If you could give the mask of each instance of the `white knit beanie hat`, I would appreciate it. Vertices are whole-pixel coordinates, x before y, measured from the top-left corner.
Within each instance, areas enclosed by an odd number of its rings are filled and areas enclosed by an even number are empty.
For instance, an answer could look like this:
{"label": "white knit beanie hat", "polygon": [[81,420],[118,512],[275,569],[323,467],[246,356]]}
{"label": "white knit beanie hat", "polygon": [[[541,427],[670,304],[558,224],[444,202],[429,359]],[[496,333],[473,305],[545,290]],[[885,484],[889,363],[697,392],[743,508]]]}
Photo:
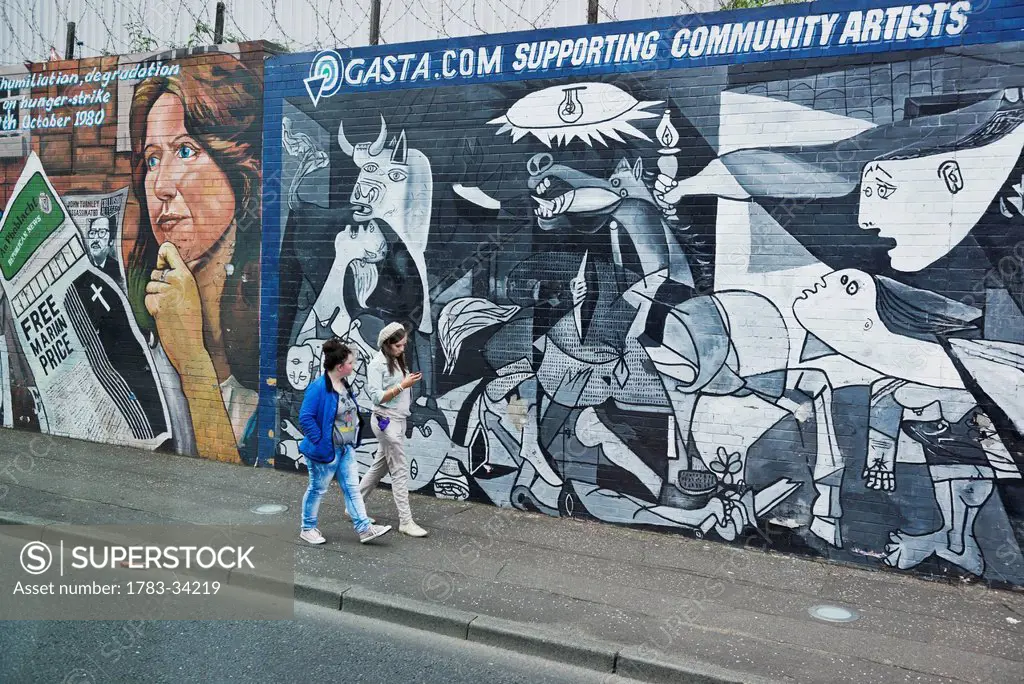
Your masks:
{"label": "white knit beanie hat", "polygon": [[378,348],[382,348],[386,341],[395,334],[405,329],[401,323],[397,322],[391,322],[382,329],[378,336]]}

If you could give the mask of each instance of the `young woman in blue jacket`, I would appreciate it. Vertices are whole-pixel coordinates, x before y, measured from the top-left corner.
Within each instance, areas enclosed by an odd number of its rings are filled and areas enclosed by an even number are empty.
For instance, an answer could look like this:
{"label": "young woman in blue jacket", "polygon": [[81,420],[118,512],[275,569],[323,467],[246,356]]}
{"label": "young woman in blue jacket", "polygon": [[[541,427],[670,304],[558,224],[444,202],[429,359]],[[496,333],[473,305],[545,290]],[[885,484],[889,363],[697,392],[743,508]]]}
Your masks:
{"label": "young woman in blue jacket", "polygon": [[359,408],[355,395],[346,379],[353,371],[354,353],[336,337],[323,343],[324,374],[311,383],[306,390],[299,415],[299,421],[304,437],[298,449],[306,458],[309,477],[309,484],[304,496],[300,539],[312,544],[321,544],[327,542],[317,527],[318,509],[332,479],[337,479],[344,496],[346,510],[352,515],[352,522],[362,544],[382,536],[391,530],[391,526],[371,524],[359,488],[358,472],[354,451],[359,442],[360,430]]}

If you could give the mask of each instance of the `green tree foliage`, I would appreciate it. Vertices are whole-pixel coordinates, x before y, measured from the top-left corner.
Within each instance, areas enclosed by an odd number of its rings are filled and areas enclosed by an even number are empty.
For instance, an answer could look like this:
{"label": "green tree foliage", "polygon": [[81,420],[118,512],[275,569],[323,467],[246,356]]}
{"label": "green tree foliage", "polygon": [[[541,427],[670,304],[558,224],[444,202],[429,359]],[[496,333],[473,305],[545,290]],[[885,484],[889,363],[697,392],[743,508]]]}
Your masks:
{"label": "green tree foliage", "polygon": [[[214,27],[202,20],[198,20],[194,29],[183,43],[170,42],[162,45],[141,21],[128,23],[126,27],[128,31],[129,41],[129,49],[133,52],[151,52],[161,49],[190,48],[214,44]],[[242,42],[240,37],[225,32],[223,42],[227,44]]]}

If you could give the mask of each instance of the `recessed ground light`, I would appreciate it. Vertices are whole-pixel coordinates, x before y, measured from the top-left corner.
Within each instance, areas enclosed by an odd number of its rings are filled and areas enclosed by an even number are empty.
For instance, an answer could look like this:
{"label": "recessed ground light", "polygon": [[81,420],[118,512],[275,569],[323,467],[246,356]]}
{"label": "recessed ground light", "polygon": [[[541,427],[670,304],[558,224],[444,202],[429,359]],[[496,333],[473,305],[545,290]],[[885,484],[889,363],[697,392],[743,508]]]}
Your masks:
{"label": "recessed ground light", "polygon": [[257,514],[264,515],[270,515],[284,512],[289,509],[286,505],[278,504],[261,504],[252,508],[251,511]]}
{"label": "recessed ground light", "polygon": [[856,611],[838,606],[830,605],[819,605],[810,607],[809,612],[812,617],[824,621],[841,623],[846,622],[851,622],[859,619],[859,615]]}

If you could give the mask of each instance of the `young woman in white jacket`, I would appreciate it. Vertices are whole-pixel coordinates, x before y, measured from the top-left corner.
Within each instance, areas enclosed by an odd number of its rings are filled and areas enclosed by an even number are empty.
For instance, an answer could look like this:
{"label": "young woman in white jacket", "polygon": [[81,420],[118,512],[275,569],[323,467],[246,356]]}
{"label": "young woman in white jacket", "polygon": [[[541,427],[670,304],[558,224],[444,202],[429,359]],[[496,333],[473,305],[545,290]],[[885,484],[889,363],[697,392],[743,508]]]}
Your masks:
{"label": "young woman in white jacket", "polygon": [[407,339],[406,329],[400,323],[392,322],[384,327],[378,337],[379,350],[367,367],[367,388],[370,399],[373,403],[372,430],[380,444],[373,463],[360,482],[359,488],[365,502],[386,472],[390,473],[392,492],[399,515],[399,532],[414,537],[425,537],[429,533],[413,521],[409,503],[408,484],[408,464],[403,450],[407,418],[410,414],[411,400],[411,389],[422,377],[421,372],[410,373],[404,355]]}

